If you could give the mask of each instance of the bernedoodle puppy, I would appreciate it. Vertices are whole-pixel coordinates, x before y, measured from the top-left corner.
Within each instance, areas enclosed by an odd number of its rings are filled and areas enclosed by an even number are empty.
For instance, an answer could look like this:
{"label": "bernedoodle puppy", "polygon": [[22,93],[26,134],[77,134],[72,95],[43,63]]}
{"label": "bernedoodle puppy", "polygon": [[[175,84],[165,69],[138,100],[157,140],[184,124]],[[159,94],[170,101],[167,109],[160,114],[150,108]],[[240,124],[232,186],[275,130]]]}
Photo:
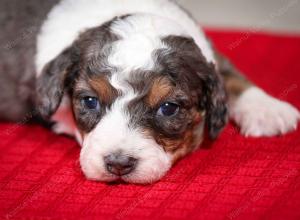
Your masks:
{"label": "bernedoodle puppy", "polygon": [[188,13],[173,0],[49,0],[45,1],[35,0],[20,1],[12,0],[4,0],[0,2],[1,14],[0,88],[0,116],[2,120],[20,121],[29,114],[53,123],[53,132],[74,136],[82,147],[80,157],[81,169],[88,179],[103,181],[113,181],[120,180],[133,183],[149,183],[159,180],[176,161],[196,149],[202,143],[206,131],[208,137],[215,139],[226,123],[228,116],[239,126],[242,134],[255,137],[280,135],[296,129],[299,118],[299,112],[289,104],[275,99],[249,81],[223,57],[215,51],[198,25]]}

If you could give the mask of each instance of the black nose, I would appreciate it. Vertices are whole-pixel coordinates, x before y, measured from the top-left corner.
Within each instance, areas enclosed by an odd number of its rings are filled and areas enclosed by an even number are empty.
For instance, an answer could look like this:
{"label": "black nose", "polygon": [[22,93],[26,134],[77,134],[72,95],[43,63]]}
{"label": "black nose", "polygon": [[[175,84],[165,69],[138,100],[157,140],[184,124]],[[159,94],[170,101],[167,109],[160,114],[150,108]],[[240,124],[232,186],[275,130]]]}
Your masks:
{"label": "black nose", "polygon": [[138,160],[132,157],[120,154],[111,154],[109,155],[104,157],[104,161],[106,166],[106,169],[111,173],[119,176],[128,174],[129,173],[133,171],[136,165],[137,161]]}

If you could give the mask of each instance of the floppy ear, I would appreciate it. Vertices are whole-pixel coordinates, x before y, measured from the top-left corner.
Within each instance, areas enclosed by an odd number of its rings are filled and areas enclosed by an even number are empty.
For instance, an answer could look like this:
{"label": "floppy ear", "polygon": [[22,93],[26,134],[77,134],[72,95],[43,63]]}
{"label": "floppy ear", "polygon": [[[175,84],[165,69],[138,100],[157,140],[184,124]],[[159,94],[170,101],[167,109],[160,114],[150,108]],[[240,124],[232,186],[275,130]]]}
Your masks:
{"label": "floppy ear", "polygon": [[50,117],[58,108],[64,94],[68,89],[69,84],[70,86],[70,78],[72,78],[76,71],[76,65],[78,62],[78,56],[73,47],[71,47],[66,49],[59,55],[54,59],[47,64],[46,64],[41,73],[38,77],[36,81],[36,105],[39,111],[41,116],[46,119]]}
{"label": "floppy ear", "polygon": [[203,81],[202,86],[203,86],[202,91],[202,98],[205,97],[203,101],[204,106],[203,106],[206,111],[206,122],[210,138],[215,139],[218,135],[227,122],[228,118],[226,91],[225,91],[222,79],[216,71],[213,64],[209,64],[209,70],[206,75],[201,75],[202,81]]}

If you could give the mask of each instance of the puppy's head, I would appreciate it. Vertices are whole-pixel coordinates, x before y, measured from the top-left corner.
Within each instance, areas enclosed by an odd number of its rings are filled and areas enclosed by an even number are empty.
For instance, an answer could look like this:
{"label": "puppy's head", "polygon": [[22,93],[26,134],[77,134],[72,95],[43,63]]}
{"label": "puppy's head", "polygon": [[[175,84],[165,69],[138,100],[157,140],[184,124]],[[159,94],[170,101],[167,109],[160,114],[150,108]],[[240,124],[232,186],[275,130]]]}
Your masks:
{"label": "puppy's head", "polygon": [[[63,95],[69,96],[71,103],[70,107],[83,140],[80,161],[83,172],[90,179],[105,181],[112,181],[121,179],[127,182],[140,183],[149,183],[160,179],[169,169],[174,162],[195,149],[202,142],[205,127],[210,137],[215,138],[226,122],[226,112],[225,95],[222,84],[213,64],[207,62],[201,51],[191,38],[184,36],[166,34],[167,30],[161,31],[151,29],[155,23],[160,24],[167,21],[151,18],[151,25],[145,29],[147,19],[133,16],[126,16],[111,21],[99,27],[84,31],[73,44],[45,66],[37,81],[37,102],[43,116],[48,118],[58,110]],[[141,24],[143,24],[143,30],[139,29]]]}

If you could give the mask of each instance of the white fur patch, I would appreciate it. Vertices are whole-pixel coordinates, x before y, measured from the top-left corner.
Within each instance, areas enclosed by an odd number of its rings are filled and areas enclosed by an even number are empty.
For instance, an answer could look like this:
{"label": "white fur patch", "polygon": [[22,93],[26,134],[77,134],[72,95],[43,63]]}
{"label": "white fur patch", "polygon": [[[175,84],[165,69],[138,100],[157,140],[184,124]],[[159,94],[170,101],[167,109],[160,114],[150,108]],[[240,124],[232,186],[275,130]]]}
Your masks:
{"label": "white fur patch", "polygon": [[111,27],[112,32],[117,35],[122,39],[114,43],[112,54],[109,56],[108,61],[111,65],[116,66],[124,70],[128,71],[132,69],[136,69],[141,68],[149,70],[154,67],[154,61],[152,56],[154,51],[158,49],[168,48],[162,43],[161,38],[167,36],[171,34],[176,35],[187,35],[187,32],[182,29],[178,24],[169,20],[158,16],[154,16],[149,14],[138,14],[127,18],[122,20],[116,21]]}
{"label": "white fur patch", "polygon": [[[67,47],[71,45],[81,32],[89,28],[98,26],[110,20],[116,16],[135,13],[144,13],[156,15],[170,20],[171,26],[165,26],[165,23],[159,24],[155,24],[159,30],[165,34],[173,34],[179,25],[186,31],[187,35],[191,36],[199,47],[206,58],[208,62],[214,62],[213,52],[208,42],[200,28],[185,12],[172,1],[164,0],[134,0],[76,0],[63,0],[53,8],[42,26],[37,42],[36,67],[38,76],[39,75],[43,67],[63,51]],[[172,27],[174,23],[179,24]],[[139,36],[137,40],[142,40]],[[181,30],[178,34],[182,34]]]}
{"label": "white fur patch", "polygon": [[130,116],[125,113],[124,108],[130,98],[131,95],[122,97],[116,100],[111,108],[92,131],[84,137],[83,147],[80,156],[80,161],[82,169],[87,178],[100,181],[112,181],[118,179],[119,177],[112,174],[107,171],[104,162],[104,157],[110,154],[120,151],[124,154],[139,159],[135,169],[130,173],[121,177],[125,182],[140,183],[151,183],[161,178],[168,171],[171,166],[171,160],[167,153],[151,138],[146,136],[140,131],[138,129],[132,128],[129,125]]}
{"label": "white fur patch", "polygon": [[291,105],[287,103],[274,98],[270,96],[260,89],[256,87],[253,87],[246,90],[231,106],[230,110],[230,114],[234,121],[239,125],[241,129],[241,133],[247,136],[259,137],[262,136],[272,136],[280,134],[284,134],[297,128],[297,124],[300,117],[299,111]]}
{"label": "white fur patch", "polygon": [[130,69],[137,69],[143,67],[143,69],[151,69],[154,65],[151,55],[154,50],[160,47],[160,42],[155,40],[151,40],[144,36],[140,34],[136,34],[118,42],[114,43],[112,54],[108,58],[109,65],[115,66],[129,72]]}

